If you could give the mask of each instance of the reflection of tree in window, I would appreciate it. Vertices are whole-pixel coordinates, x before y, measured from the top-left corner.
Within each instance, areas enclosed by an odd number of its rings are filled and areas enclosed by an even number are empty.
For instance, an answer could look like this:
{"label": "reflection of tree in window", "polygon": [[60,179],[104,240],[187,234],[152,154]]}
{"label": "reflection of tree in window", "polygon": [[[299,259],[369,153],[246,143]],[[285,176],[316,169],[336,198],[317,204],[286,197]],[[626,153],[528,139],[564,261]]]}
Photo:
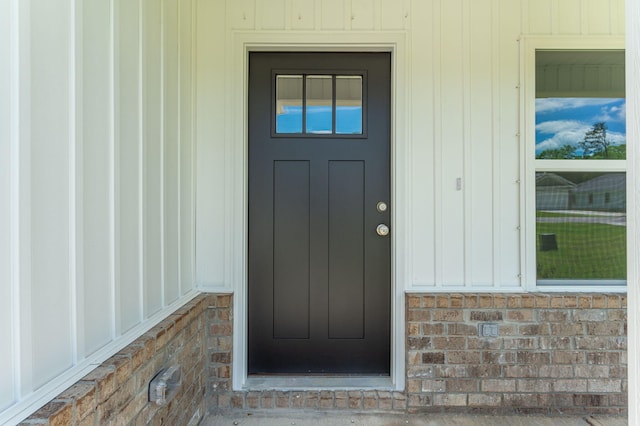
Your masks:
{"label": "reflection of tree in window", "polygon": [[611,140],[607,136],[607,126],[605,122],[600,122],[593,124],[592,128],[586,132],[582,141],[577,144],[582,148],[583,152],[582,156],[586,158],[600,153],[605,158],[609,158],[609,148],[611,145]]}
{"label": "reflection of tree in window", "polygon": [[589,194],[588,199],[589,204],[593,204],[593,194]]}
{"label": "reflection of tree in window", "polygon": [[609,203],[610,201],[610,193],[606,192],[608,193],[605,193],[605,203]]}
{"label": "reflection of tree in window", "polygon": [[535,155],[536,159],[574,160],[589,159],[625,159],[626,144],[625,81],[625,59],[624,50],[555,50],[540,50],[536,52],[535,87]]}

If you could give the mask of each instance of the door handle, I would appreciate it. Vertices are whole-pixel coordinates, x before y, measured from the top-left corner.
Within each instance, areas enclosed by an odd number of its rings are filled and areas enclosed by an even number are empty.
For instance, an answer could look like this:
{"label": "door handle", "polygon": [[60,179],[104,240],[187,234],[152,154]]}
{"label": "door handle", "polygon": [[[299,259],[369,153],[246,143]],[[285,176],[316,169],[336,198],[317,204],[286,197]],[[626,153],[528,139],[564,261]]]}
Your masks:
{"label": "door handle", "polygon": [[383,237],[388,235],[390,231],[389,227],[387,225],[383,224],[379,224],[376,229],[376,231],[378,235]]}

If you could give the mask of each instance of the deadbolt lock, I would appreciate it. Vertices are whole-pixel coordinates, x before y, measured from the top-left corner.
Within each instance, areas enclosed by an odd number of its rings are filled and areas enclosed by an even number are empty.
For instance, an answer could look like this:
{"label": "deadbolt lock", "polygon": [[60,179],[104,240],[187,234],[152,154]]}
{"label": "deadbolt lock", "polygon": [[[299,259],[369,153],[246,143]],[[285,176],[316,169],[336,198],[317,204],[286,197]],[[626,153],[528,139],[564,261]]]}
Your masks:
{"label": "deadbolt lock", "polygon": [[376,208],[378,212],[382,213],[387,211],[388,207],[386,203],[382,201],[381,201],[377,203]]}

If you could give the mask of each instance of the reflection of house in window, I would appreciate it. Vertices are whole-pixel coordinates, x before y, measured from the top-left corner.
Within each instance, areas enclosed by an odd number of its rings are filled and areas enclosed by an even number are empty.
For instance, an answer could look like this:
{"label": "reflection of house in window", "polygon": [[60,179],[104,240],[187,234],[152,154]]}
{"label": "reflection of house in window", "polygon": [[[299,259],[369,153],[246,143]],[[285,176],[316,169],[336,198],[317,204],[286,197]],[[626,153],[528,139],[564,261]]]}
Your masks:
{"label": "reflection of house in window", "polygon": [[[538,172],[536,176],[536,210],[595,210],[626,211],[626,178],[625,173],[605,173],[601,174],[593,173],[584,174],[578,173],[566,173]],[[589,179],[587,178],[595,175],[596,177]]]}
{"label": "reflection of house in window", "polygon": [[574,189],[575,201],[574,208],[577,209],[588,207],[595,210],[607,210],[622,211],[626,210],[626,178],[625,173],[606,173],[578,184]]}
{"label": "reflection of house in window", "polygon": [[572,203],[570,199],[571,198],[572,190],[576,185],[565,178],[554,173],[544,172],[536,173],[536,210],[566,210],[571,208]]}

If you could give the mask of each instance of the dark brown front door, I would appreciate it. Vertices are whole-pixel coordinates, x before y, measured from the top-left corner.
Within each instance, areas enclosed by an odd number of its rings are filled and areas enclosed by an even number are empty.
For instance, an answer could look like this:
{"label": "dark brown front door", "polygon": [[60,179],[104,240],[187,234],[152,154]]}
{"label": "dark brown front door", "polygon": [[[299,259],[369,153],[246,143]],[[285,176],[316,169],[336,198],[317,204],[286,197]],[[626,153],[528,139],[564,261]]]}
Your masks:
{"label": "dark brown front door", "polygon": [[249,239],[248,264],[248,369],[251,374],[390,374],[390,238],[379,225],[390,225],[390,53],[267,53],[250,53],[249,88]]}

